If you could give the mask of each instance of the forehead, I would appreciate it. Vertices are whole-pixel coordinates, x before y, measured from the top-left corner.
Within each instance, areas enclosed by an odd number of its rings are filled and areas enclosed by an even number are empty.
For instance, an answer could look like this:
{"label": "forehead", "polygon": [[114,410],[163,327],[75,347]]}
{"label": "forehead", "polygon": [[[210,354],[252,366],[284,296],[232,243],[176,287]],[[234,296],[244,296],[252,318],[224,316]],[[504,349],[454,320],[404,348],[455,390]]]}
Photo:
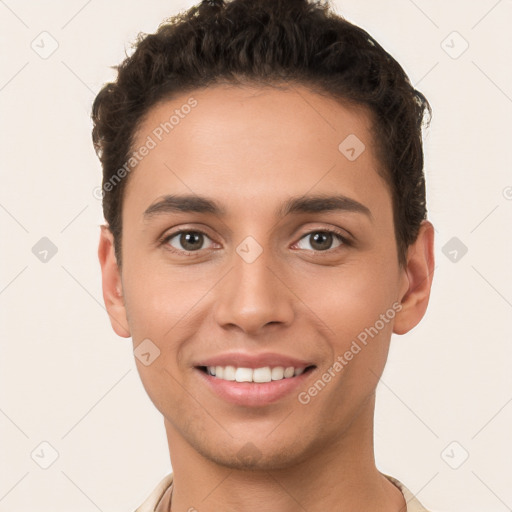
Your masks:
{"label": "forehead", "polygon": [[269,87],[219,85],[172,97],[151,108],[139,125],[132,150],[140,153],[143,146],[150,147],[131,172],[125,196],[125,204],[129,202],[142,211],[153,201],[162,195],[174,193],[201,194],[218,197],[221,203],[242,206],[250,202],[254,205],[270,204],[273,198],[309,193],[328,193],[335,189],[362,202],[370,195],[381,196],[381,201],[390,202],[387,186],[379,174],[379,163],[375,155],[370,114],[365,108],[341,104],[334,99],[317,94],[302,86],[295,86],[284,90]]}

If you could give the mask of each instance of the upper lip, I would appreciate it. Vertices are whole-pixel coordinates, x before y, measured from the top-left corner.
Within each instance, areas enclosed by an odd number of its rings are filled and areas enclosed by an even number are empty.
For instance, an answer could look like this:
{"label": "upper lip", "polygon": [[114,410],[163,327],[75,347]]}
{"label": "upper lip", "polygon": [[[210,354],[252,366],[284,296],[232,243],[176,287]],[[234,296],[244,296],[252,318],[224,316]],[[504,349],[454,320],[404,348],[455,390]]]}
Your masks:
{"label": "upper lip", "polygon": [[314,364],[312,362],[281,354],[267,352],[258,354],[252,354],[241,352],[232,352],[218,355],[198,362],[193,366],[229,366],[249,368],[274,367],[284,367],[305,368]]}

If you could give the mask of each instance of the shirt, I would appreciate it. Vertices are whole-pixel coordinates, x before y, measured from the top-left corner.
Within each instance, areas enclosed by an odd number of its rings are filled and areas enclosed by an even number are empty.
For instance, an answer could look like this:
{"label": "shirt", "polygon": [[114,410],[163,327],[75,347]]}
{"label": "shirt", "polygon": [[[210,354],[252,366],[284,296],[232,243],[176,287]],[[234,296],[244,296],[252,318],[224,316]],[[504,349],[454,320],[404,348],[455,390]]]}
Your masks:
{"label": "shirt", "polygon": [[[170,487],[172,486],[173,476],[173,472],[163,478],[140,507],[135,510],[135,512],[155,512],[158,505],[166,493],[166,491],[171,491]],[[402,492],[407,506],[406,512],[429,512],[401,482],[394,478],[388,475],[383,475],[389,480]]]}

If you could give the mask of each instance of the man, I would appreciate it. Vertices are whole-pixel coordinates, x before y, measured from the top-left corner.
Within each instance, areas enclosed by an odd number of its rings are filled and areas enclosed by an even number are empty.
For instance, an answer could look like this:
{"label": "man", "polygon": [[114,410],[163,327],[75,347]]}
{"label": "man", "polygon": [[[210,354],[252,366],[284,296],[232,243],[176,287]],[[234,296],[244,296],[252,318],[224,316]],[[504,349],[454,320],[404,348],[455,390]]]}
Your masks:
{"label": "man", "polygon": [[428,101],[412,87],[400,65],[366,32],[329,11],[325,4],[294,0],[206,1],[169,20],[154,34],[139,38],[134,53],[119,66],[117,81],[105,85],[93,104],[93,140],[103,166],[103,207],[107,224],[102,226],[99,247],[104,300],[116,334],[132,338],[139,374],[147,393],[164,418],[173,472],[161,481],[138,511],[260,512],[341,511],[417,512],[425,510],[401,482],[378,471],[374,460],[373,425],[376,387],[385,365],[392,333],[404,334],[418,324],[427,309],[434,267],[433,226],[426,218],[421,128]]}

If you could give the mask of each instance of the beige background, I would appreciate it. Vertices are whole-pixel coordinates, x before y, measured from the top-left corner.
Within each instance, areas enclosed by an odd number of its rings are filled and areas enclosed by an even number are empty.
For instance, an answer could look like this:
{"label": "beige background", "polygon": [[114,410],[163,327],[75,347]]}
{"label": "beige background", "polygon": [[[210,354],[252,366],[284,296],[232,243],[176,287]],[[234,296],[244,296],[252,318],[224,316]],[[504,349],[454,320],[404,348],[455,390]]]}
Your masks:
{"label": "beige background", "polygon": [[[135,367],[130,340],[118,338],[111,329],[102,301],[97,246],[102,213],[93,191],[100,183],[101,171],[90,141],[90,107],[96,92],[115,75],[109,67],[118,63],[139,31],[153,32],[164,18],[193,4],[189,1],[82,0],[33,2],[20,0],[0,0],[0,73],[1,143],[0,233],[2,251],[0,277],[1,346],[0,369],[0,511],[133,511],[166,473],[171,470],[162,419],[144,392]],[[435,114],[425,142],[429,217],[437,229],[435,278],[429,311],[421,324],[407,335],[394,337],[389,363],[379,387],[376,417],[376,452],[379,469],[402,480],[428,508],[453,512],[499,512],[512,509],[511,445],[512,401],[512,270],[512,180],[511,125],[512,108],[511,57],[512,1],[348,0],[335,2],[336,11],[370,32],[404,66],[414,84],[429,98]],[[58,252],[43,263],[31,250],[43,236],[51,240]],[[454,236],[469,249],[465,255],[448,243]],[[40,466],[50,464],[53,449],[59,456],[46,470]]]}

